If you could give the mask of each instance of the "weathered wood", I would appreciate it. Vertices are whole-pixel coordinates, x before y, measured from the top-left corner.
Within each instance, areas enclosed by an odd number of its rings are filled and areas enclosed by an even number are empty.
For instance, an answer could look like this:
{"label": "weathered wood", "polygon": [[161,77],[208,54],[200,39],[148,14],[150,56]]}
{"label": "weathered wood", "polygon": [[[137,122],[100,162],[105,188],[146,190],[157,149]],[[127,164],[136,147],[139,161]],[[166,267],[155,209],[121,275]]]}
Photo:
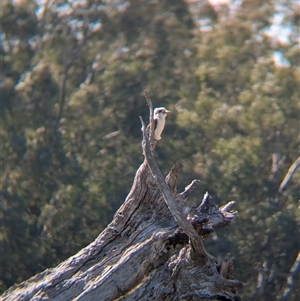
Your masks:
{"label": "weathered wood", "polygon": [[213,204],[211,197],[207,194],[198,208],[190,208],[186,203],[186,199],[199,183],[196,179],[181,193],[177,193],[177,184],[179,172],[179,165],[175,164],[164,180],[152,154],[155,146],[144,130],[144,140],[143,147],[146,158],[136,173],[132,188],[125,201],[116,213],[113,220],[103,232],[88,246],[56,267],[43,272],[18,285],[13,286],[1,296],[1,300],[11,301],[42,300],[69,301],[67,300],[88,301],[99,300],[103,301],[118,300],[134,301],[141,300],[240,300],[236,289],[243,284],[236,280],[232,280],[233,265],[231,260],[225,260],[220,264],[210,255],[206,252],[201,236],[212,232],[217,228],[226,226],[237,217],[237,213],[231,211],[235,202],[231,202],[220,208]]}
{"label": "weathered wood", "polygon": [[141,119],[143,127],[142,126],[143,136],[143,145],[144,155],[154,178],[156,179],[158,187],[162,194],[167,205],[178,224],[189,237],[192,243],[193,248],[190,250],[195,252],[193,258],[196,259],[196,258],[204,263],[208,260],[208,255],[207,255],[203,244],[202,239],[197,233],[193,227],[187,220],[182,211],[179,205],[175,200],[167,184],[154,159],[150,145],[150,140],[147,136],[145,125]]}

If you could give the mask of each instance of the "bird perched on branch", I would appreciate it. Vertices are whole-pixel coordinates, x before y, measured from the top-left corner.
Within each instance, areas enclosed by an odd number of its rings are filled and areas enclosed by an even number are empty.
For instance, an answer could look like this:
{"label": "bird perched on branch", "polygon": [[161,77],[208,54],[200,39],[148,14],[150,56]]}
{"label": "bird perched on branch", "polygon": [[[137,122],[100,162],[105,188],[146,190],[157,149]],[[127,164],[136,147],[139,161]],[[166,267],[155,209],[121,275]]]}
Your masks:
{"label": "bird perched on branch", "polygon": [[160,140],[161,138],[161,134],[164,128],[165,124],[165,119],[167,115],[171,113],[172,112],[163,107],[159,107],[154,109],[154,139],[156,140]]}

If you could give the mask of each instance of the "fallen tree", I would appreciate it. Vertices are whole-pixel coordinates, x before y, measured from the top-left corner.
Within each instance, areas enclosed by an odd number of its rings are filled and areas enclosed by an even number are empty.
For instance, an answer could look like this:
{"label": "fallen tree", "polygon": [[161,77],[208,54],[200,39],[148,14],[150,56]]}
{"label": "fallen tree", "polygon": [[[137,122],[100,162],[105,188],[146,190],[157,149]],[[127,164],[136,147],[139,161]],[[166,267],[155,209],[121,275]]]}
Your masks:
{"label": "fallen tree", "polygon": [[180,193],[177,192],[177,183],[179,172],[179,166],[176,162],[166,178],[163,177],[153,156],[156,142],[153,138],[153,132],[152,103],[145,93],[150,110],[150,130],[146,129],[142,118],[143,144],[143,151],[145,159],[137,171],[132,188],[124,203],[115,214],[113,220],[101,234],[88,246],[56,267],[45,271],[20,284],[13,286],[2,295],[1,300],[11,301],[24,300],[53,300],[60,301],[75,300],[86,301],[99,300],[103,301],[120,300],[132,301],[137,300],[236,300],[240,300],[237,289],[243,285],[239,280],[233,280],[233,263],[231,258],[226,258],[220,262],[206,252],[202,237],[212,233],[215,229],[229,225],[237,217],[237,212],[231,211],[235,203],[231,202],[219,208],[213,203],[210,195],[206,193],[199,207],[189,206],[185,203],[189,196],[198,185],[199,181],[195,180]]}

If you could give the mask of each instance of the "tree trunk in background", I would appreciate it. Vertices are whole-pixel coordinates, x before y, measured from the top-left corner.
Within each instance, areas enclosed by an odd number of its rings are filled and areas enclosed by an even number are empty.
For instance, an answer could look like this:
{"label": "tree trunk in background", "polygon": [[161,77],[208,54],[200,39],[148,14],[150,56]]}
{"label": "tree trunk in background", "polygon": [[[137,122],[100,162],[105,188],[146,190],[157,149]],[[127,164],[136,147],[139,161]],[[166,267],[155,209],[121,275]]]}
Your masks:
{"label": "tree trunk in background", "polygon": [[103,301],[116,300],[224,300],[240,300],[236,289],[243,284],[236,280],[232,280],[233,264],[231,258],[226,258],[220,263],[205,251],[202,238],[212,232],[217,228],[227,226],[238,214],[232,211],[233,201],[220,208],[213,204],[209,193],[205,195],[199,207],[186,205],[186,199],[199,183],[196,179],[181,193],[177,193],[177,182],[179,171],[179,165],[175,163],[165,180],[161,181],[161,174],[153,157],[154,143],[148,137],[143,126],[144,141],[143,146],[145,160],[137,171],[132,188],[124,203],[115,214],[113,220],[94,242],[56,267],[43,272],[18,285],[13,286],[2,295],[1,300],[11,301],[23,300],[53,300],[60,301],[75,300],[86,301],[99,300]]}

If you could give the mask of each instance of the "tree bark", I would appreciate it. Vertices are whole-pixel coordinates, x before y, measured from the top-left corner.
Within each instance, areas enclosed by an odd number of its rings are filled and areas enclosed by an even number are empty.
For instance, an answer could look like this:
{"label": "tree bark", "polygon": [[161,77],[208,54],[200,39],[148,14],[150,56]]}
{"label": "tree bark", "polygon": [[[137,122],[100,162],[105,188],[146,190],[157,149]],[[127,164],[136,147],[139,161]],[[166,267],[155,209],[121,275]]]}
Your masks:
{"label": "tree bark", "polygon": [[[219,300],[234,301],[241,300],[236,289],[244,284],[232,278],[233,264],[231,259],[226,258],[220,263],[205,251],[202,237],[214,231],[214,229],[228,225],[236,218],[237,212],[231,211],[235,203],[231,202],[220,208],[215,205],[207,192],[198,208],[191,208],[185,203],[189,195],[199,183],[196,179],[181,193],[177,193],[177,183],[179,172],[179,164],[175,164],[164,180],[153,156],[153,152],[156,142],[152,140],[153,134],[148,135],[143,125],[143,148],[145,159],[137,171],[131,190],[125,201],[116,213],[113,220],[101,234],[88,246],[56,267],[45,271],[20,284],[13,286],[2,295],[1,300],[12,301],[23,300],[88,301],[99,300],[103,301],[118,300],[130,301],[147,300]],[[151,100],[147,99],[150,104],[150,112],[152,112]],[[153,120],[151,113],[150,124]]]}

